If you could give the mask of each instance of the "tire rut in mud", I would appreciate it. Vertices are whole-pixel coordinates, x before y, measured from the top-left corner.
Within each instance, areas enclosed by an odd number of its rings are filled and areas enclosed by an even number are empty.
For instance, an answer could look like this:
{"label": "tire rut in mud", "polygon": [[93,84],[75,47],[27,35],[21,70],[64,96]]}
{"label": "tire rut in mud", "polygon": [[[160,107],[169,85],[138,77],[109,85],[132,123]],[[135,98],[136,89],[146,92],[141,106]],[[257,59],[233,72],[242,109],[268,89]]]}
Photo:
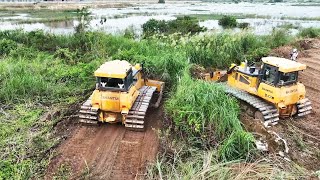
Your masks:
{"label": "tire rut in mud", "polygon": [[158,150],[159,142],[157,134],[157,130],[161,125],[163,114],[161,106],[157,109],[152,109],[148,110],[146,118],[147,123],[146,132],[138,132],[126,130],[124,126],[120,124],[103,124],[99,126],[79,126],[66,141],[63,142],[57,149],[57,155],[51,161],[46,173],[45,179],[51,179],[59,170],[59,168],[63,165],[70,167],[70,175],[71,179],[78,179],[86,176],[92,179],[133,179],[142,177],[144,175],[147,165],[155,159]]}

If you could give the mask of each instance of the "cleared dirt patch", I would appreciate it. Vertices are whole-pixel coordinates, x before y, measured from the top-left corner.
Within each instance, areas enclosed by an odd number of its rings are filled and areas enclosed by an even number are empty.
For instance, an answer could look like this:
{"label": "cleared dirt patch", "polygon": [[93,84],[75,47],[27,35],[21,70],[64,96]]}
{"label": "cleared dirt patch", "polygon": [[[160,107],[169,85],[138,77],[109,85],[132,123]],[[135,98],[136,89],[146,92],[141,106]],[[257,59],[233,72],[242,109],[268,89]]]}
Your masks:
{"label": "cleared dirt patch", "polygon": [[100,126],[83,126],[79,125],[73,132],[70,137],[57,148],[57,155],[51,161],[47,170],[46,179],[50,179],[58,173],[60,167],[64,166],[68,166],[70,170],[69,176],[73,179],[77,179],[84,176],[89,177],[92,179],[134,179],[144,176],[146,165],[154,160],[158,150],[159,142],[157,132],[161,124],[163,115],[162,108],[157,109],[150,109],[146,117],[147,121],[147,127],[145,132],[136,132],[126,130],[122,124],[104,124]]}

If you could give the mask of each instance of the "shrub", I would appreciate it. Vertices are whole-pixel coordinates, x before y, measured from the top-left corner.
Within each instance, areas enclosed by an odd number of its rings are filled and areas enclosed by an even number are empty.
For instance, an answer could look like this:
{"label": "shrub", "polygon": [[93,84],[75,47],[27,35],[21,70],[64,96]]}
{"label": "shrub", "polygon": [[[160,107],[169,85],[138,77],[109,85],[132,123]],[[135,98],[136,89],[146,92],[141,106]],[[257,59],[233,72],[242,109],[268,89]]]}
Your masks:
{"label": "shrub", "polygon": [[219,18],[218,24],[222,26],[224,28],[233,28],[237,27],[237,22],[235,17],[234,16],[230,16],[227,15],[223,16],[220,20]]}
{"label": "shrub", "polygon": [[288,30],[284,29],[273,29],[272,33],[271,34],[268,38],[267,40],[270,45],[271,48],[273,48],[277,47],[282,46],[289,43],[292,39],[292,35],[291,37],[290,34]]}
{"label": "shrub", "polygon": [[131,27],[126,28],[124,32],[124,37],[130,39],[134,39],[135,37],[134,27],[133,26],[129,26]]}
{"label": "shrub", "polygon": [[145,37],[151,36],[157,33],[161,33],[165,32],[167,28],[167,23],[163,20],[159,20],[151,19],[142,25],[143,33]]}
{"label": "shrub", "polygon": [[242,23],[238,23],[238,27],[242,29],[246,29],[250,27],[250,23],[244,22]]}
{"label": "shrub", "polygon": [[54,57],[57,58],[63,59],[66,64],[74,64],[76,63],[75,59],[76,57],[76,53],[74,52],[70,52],[68,48],[61,48],[57,49],[56,53],[55,51]]}
{"label": "shrub", "polygon": [[143,30],[144,37],[148,37],[157,34],[164,34],[166,35],[175,33],[188,34],[194,34],[200,32],[202,32],[206,30],[204,27],[200,27],[198,23],[197,19],[193,18],[189,16],[185,16],[181,17],[178,17],[177,19],[169,21],[159,20],[152,19],[148,21],[142,26]]}
{"label": "shrub", "polygon": [[81,33],[85,31],[89,26],[91,19],[91,13],[87,7],[83,7],[82,9],[77,9],[77,19],[79,23],[75,28],[75,32],[77,33]]}
{"label": "shrub", "polygon": [[306,28],[301,30],[298,35],[301,37],[313,38],[320,37],[320,28],[315,28],[309,27],[311,28]]}
{"label": "shrub", "polygon": [[10,52],[18,47],[17,43],[12,40],[8,39],[1,39],[0,42],[0,55],[6,55],[10,53]]}

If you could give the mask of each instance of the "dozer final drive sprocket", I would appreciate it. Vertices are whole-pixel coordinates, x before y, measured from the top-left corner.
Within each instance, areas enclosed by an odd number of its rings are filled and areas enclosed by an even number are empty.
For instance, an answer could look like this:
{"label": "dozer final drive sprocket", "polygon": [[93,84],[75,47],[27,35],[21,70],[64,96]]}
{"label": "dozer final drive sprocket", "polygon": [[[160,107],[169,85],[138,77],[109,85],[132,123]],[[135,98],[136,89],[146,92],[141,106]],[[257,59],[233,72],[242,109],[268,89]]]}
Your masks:
{"label": "dozer final drive sprocket", "polygon": [[226,92],[232,95],[246,104],[242,106],[250,105],[247,109],[251,111],[251,114],[254,118],[262,120],[263,124],[267,127],[277,124],[280,118],[295,117],[302,117],[310,114],[312,109],[310,101],[305,96],[306,92],[305,87],[302,83],[298,82],[298,72],[306,69],[306,65],[283,58],[273,57],[263,57],[261,66],[247,66],[247,62],[244,62],[239,66],[232,64],[228,71],[218,71],[209,73],[205,75],[205,79],[209,81],[223,82],[227,81],[226,88]]}
{"label": "dozer final drive sprocket", "polygon": [[114,123],[119,122],[123,123],[127,129],[139,131],[143,131],[145,128],[145,118],[147,111],[150,106],[157,108],[160,104],[162,98],[164,86],[164,82],[153,80],[149,80],[144,77],[143,68],[140,64],[133,66],[126,61],[116,60],[107,62],[100,66],[100,68],[96,70],[94,74],[97,79],[96,88],[92,94],[86,102],[84,102],[79,111],[79,120],[81,123],[92,124],[96,124],[100,122]]}

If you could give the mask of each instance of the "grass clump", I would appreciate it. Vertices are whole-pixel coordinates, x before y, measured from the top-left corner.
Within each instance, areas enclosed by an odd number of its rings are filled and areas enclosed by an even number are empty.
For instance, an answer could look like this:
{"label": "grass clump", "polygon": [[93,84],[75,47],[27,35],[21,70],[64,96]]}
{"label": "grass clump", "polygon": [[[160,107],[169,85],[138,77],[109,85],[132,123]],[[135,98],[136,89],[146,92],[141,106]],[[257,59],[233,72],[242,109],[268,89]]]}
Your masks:
{"label": "grass clump", "polygon": [[308,38],[315,38],[320,37],[320,28],[315,28],[309,27],[311,28],[306,28],[301,30],[298,35],[301,37]]}

